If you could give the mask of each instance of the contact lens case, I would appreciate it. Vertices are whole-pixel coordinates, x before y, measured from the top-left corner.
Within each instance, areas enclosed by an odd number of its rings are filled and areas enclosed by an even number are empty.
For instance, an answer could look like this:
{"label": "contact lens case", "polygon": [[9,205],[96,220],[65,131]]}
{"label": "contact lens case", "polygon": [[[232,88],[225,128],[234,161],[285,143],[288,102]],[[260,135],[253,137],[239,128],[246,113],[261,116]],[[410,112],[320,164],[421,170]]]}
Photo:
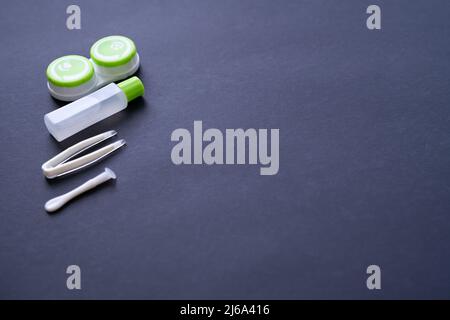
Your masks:
{"label": "contact lens case", "polygon": [[106,37],[99,40],[93,44],[90,50],[90,59],[79,55],[69,55],[58,58],[51,62],[47,68],[46,72],[48,89],[51,95],[58,100],[67,101],[74,101],[112,82],[127,78],[135,73],[139,67],[140,61],[135,44],[132,40],[126,37],[117,35]]}

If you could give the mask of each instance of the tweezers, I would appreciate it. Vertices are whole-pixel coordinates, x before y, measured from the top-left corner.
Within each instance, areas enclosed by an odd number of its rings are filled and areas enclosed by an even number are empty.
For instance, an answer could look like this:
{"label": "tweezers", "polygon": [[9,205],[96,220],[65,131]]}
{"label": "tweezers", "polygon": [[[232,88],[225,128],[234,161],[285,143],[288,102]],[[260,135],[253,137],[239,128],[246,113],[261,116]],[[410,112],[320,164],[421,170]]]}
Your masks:
{"label": "tweezers", "polygon": [[46,178],[51,179],[71,173],[86,167],[99,161],[126,144],[125,140],[121,139],[97,150],[72,160],[71,159],[83,152],[111,137],[115,136],[118,132],[111,130],[92,137],[82,141],[68,148],[43,164],[42,169],[43,173]]}

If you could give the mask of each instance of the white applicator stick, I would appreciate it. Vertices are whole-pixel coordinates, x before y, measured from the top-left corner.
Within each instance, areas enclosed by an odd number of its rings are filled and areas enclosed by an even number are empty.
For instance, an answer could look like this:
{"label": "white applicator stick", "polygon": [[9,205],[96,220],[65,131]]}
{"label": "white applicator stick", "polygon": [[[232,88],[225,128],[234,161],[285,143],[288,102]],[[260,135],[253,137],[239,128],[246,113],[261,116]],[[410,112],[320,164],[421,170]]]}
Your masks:
{"label": "white applicator stick", "polygon": [[105,171],[76,188],[69,192],[57,197],[53,198],[46,202],[45,206],[46,212],[53,212],[59,209],[63,206],[69,201],[87,191],[94,188],[99,185],[111,179],[117,179],[115,174],[110,168],[105,168]]}

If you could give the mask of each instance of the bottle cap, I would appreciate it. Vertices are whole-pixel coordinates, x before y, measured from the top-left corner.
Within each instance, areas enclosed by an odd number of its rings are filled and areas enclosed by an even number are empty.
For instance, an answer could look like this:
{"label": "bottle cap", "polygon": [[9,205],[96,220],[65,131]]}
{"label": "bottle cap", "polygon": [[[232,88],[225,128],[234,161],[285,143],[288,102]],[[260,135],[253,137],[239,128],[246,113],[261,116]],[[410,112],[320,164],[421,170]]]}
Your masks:
{"label": "bottle cap", "polygon": [[131,61],[136,54],[136,47],[133,41],[127,37],[114,35],[102,38],[93,44],[90,50],[90,54],[93,61],[97,64],[101,66],[108,67],[115,67],[123,65]]}
{"label": "bottle cap", "polygon": [[50,63],[47,69],[46,73],[48,81],[53,84],[60,87],[76,87],[83,84],[88,82],[94,75],[94,71],[93,67],[91,63],[87,58],[77,55],[68,55],[59,58]]}
{"label": "bottle cap", "polygon": [[127,98],[128,103],[138,97],[142,96],[144,93],[144,86],[140,79],[135,76],[128,79],[117,84],[120,89],[124,92]]}

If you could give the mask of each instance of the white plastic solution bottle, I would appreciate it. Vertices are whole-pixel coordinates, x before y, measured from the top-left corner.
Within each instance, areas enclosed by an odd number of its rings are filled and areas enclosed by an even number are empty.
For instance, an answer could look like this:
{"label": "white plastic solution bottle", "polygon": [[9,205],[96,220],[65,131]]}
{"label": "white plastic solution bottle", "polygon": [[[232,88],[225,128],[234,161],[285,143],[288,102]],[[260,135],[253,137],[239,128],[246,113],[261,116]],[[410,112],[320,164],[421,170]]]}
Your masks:
{"label": "white plastic solution bottle", "polygon": [[126,108],[129,102],[138,97],[144,95],[144,87],[140,79],[135,76],[118,84],[112,83],[92,93],[69,104],[49,113],[44,116],[45,125],[50,133],[57,141],[61,141],[98,122]]}

